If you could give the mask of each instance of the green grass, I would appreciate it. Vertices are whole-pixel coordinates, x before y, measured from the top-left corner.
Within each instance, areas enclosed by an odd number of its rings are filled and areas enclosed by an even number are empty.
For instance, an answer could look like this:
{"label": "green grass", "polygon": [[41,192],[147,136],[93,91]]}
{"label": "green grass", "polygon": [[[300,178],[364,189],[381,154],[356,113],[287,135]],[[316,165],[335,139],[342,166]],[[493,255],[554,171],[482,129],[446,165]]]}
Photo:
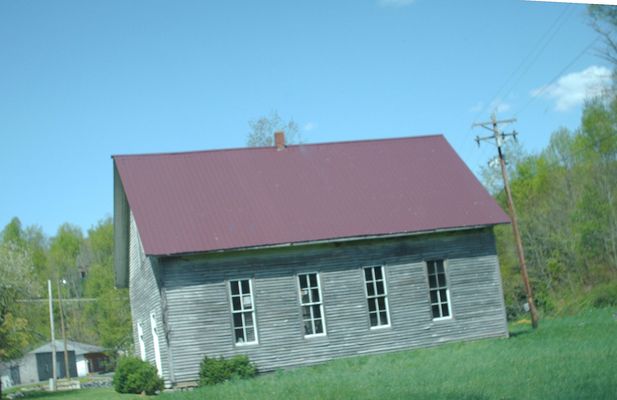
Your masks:
{"label": "green grass", "polygon": [[[527,324],[512,324],[510,338],[451,344],[431,348],[380,355],[347,358],[313,367],[300,368],[263,375],[255,379],[229,382],[188,392],[168,392],[158,396],[160,400],[234,399],[433,399],[617,399],[617,320],[613,315],[617,309],[609,309],[586,311],[576,316],[542,321],[538,331],[532,331]],[[119,395],[108,389],[92,389],[63,394],[35,397],[41,399],[131,399],[139,396]]]}
{"label": "green grass", "polygon": [[[25,399],[50,400],[118,400],[145,399],[145,397],[138,395],[119,394],[112,389],[114,388],[92,388],[94,389],[89,389],[66,391],[52,392],[54,393],[46,392],[30,392],[26,393]],[[155,396],[150,398],[155,399]]]}
{"label": "green grass", "polygon": [[539,330],[533,331],[526,325],[512,325],[512,338],[450,344],[430,349],[423,349],[382,355],[358,357],[334,361],[323,365],[268,374],[252,380],[231,382],[188,392],[163,394],[160,400],[234,399],[440,399],[617,399],[617,320],[613,317],[614,309],[585,311],[577,316],[542,321]]}

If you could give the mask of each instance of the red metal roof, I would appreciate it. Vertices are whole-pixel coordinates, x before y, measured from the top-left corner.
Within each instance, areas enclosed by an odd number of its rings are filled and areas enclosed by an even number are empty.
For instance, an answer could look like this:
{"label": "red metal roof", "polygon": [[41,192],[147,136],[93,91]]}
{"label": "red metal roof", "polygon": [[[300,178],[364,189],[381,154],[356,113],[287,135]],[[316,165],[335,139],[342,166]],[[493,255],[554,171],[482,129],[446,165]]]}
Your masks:
{"label": "red metal roof", "polygon": [[417,232],[506,223],[510,220],[458,156],[442,135],[430,136],[289,146],[280,151],[273,147],[236,149],[148,155],[121,155],[113,157],[135,219],[145,251],[148,255],[164,255],[366,236]]}

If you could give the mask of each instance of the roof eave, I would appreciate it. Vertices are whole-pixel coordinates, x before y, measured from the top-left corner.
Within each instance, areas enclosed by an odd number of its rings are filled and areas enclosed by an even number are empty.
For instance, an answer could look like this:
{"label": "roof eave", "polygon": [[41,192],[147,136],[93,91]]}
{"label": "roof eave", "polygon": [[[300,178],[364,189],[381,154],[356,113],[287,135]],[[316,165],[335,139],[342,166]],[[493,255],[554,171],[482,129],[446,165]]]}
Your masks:
{"label": "roof eave", "polygon": [[346,242],[375,239],[385,239],[410,236],[408,237],[430,234],[454,232],[481,229],[498,225],[509,224],[511,221],[499,221],[499,222],[459,227],[440,228],[427,230],[408,232],[402,232],[353,236],[296,242],[291,242],[251,246],[239,247],[201,251],[155,254],[147,254],[148,256],[161,257],[187,257],[208,254],[217,254],[229,252],[247,251],[293,247]]}
{"label": "roof eave", "polygon": [[113,165],[114,175],[114,264],[115,286],[118,288],[127,288],[129,283],[129,222],[130,214],[129,207],[125,191],[119,174],[116,167],[114,159]]}

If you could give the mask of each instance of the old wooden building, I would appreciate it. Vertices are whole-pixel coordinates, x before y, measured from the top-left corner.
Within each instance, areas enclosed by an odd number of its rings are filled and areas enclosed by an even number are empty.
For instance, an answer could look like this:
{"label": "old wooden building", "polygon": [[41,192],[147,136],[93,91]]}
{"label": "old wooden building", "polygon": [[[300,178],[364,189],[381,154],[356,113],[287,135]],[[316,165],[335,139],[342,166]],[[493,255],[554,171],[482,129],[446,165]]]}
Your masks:
{"label": "old wooden building", "polygon": [[377,140],[286,146],[282,133],[271,147],[161,154],[114,156],[114,204],[116,285],[129,287],[136,353],[155,364],[168,386],[197,381],[199,364],[204,356],[229,356],[245,353],[262,370],[317,363],[335,358],[435,345],[449,341],[508,336],[501,284],[492,226],[509,222],[507,217],[441,135]]}

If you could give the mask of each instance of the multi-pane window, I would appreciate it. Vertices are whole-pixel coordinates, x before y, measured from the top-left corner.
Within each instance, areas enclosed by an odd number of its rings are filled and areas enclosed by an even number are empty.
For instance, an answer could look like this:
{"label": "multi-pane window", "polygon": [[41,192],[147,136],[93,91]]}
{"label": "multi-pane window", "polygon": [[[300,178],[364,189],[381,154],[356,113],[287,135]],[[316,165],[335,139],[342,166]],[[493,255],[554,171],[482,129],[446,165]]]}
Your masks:
{"label": "multi-pane window", "polygon": [[235,344],[241,344],[257,343],[257,339],[254,304],[252,293],[251,279],[245,279],[243,280],[236,280],[230,281],[231,307]]}
{"label": "multi-pane window", "polygon": [[299,292],[305,336],[325,335],[325,323],[323,315],[323,305],[318,277],[317,273],[298,274]]}
{"label": "multi-pane window", "polygon": [[389,325],[388,307],[387,298],[386,283],[384,273],[383,266],[375,266],[373,267],[364,267],[364,273],[368,305],[370,325],[372,327],[380,327]]}
{"label": "multi-pane window", "polygon": [[436,260],[432,261],[427,261],[427,267],[429,287],[432,315],[434,319],[447,318],[451,317],[448,285],[447,285],[444,264],[444,260]]}

